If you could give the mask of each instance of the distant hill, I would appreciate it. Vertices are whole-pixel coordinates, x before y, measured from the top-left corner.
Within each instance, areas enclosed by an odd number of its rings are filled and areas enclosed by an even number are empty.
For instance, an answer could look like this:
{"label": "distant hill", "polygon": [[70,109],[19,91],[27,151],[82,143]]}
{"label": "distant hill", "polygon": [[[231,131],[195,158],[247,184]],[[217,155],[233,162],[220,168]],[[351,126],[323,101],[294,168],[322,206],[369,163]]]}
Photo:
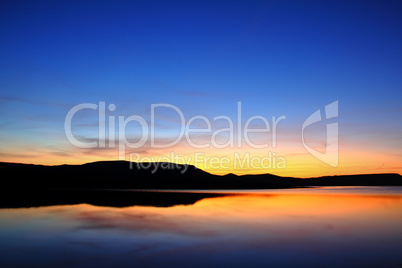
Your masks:
{"label": "distant hill", "polygon": [[[0,188],[3,192],[8,189],[47,189],[51,188],[88,189],[264,189],[317,186],[402,186],[402,176],[398,174],[376,174],[360,175],[330,176],[306,179],[276,176],[271,174],[251,175],[238,176],[233,174],[221,176],[208,173],[191,165],[182,165],[171,163],[154,163],[148,168],[142,168],[136,163],[124,161],[101,161],[79,165],[67,165],[49,166],[0,162]],[[156,164],[159,168],[155,169]]]}

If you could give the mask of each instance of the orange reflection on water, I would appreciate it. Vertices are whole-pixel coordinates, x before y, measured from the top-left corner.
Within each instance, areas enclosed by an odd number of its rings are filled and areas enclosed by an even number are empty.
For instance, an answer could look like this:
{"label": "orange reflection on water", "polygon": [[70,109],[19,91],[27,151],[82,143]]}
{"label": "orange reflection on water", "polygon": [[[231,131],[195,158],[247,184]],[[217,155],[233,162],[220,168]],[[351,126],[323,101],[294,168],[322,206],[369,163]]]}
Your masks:
{"label": "orange reflection on water", "polygon": [[325,229],[353,230],[360,231],[365,228],[387,231],[391,229],[395,231],[398,227],[397,222],[402,223],[402,198],[397,195],[344,195],[322,194],[243,194],[204,199],[197,202],[193,205],[179,205],[167,208],[149,207],[107,208],[82,205],[74,214],[73,220],[84,222],[88,228],[121,228],[127,230],[157,231],[192,234],[222,233],[229,229],[235,233],[239,234],[252,227],[247,233],[253,233],[257,236],[264,236],[264,233],[280,232],[311,229],[310,233]]}
{"label": "orange reflection on water", "polygon": [[[58,256],[57,262],[68,263],[79,259],[79,265],[91,265],[89,256],[100,257],[104,267],[111,267],[117,260],[122,264],[142,263],[146,266],[177,265],[206,267],[213,266],[286,266],[299,267],[300,262],[309,267],[328,267],[332,264],[337,263],[336,267],[392,267],[400,263],[402,243],[402,195],[345,194],[313,193],[306,189],[309,194],[281,192],[260,194],[238,194],[219,197],[201,199],[192,205],[179,205],[167,207],[136,206],[123,208],[99,207],[86,204],[0,210],[0,248],[6,257],[6,263],[17,263],[24,261],[19,256],[27,256],[34,251],[38,257],[34,260],[42,264],[47,264],[49,256]],[[15,256],[14,248],[20,248]]]}

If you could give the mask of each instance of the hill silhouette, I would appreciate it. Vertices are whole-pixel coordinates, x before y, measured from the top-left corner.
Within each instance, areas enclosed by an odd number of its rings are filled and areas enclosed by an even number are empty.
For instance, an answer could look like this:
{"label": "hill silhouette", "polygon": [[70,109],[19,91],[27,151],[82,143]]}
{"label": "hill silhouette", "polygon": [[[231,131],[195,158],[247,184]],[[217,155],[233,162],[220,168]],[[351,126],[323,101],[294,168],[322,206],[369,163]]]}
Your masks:
{"label": "hill silhouette", "polygon": [[330,176],[302,179],[291,177],[282,177],[270,174],[248,175],[239,176],[234,174],[229,174],[222,176],[214,175],[190,165],[183,165],[165,162],[155,163],[159,168],[147,164],[150,168],[145,168],[146,164],[123,161],[102,161],[76,165],[67,165],[49,166],[0,162],[0,170],[1,174],[0,188],[4,190],[13,188],[42,189],[54,188],[71,189],[267,189],[314,186],[402,186],[402,176],[398,174],[374,174]]}
{"label": "hill silhouette", "polygon": [[[316,186],[397,186],[402,185],[402,176],[398,174],[384,174],[333,176],[303,179],[290,177],[282,177],[270,174],[252,175],[239,176],[234,174],[229,174],[222,176],[214,175],[190,165],[179,165],[171,163],[154,163],[154,167],[146,168],[146,163],[134,163],[123,161],[103,161],[77,165],[69,165],[49,166],[0,162],[0,208],[15,208],[60,205],[69,205],[85,203],[98,206],[124,207],[133,206],[143,206],[166,207],[178,205],[190,205],[202,199],[227,195],[222,193],[168,192],[146,191],[150,190],[191,189],[197,190],[236,189],[271,189]],[[159,168],[155,169],[156,164]]]}

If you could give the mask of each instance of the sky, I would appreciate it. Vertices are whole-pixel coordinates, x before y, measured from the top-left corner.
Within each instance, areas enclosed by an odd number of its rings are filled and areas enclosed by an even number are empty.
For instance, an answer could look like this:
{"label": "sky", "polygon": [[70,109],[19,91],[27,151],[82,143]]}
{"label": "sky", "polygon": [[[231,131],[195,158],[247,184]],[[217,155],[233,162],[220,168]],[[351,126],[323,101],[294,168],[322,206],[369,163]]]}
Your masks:
{"label": "sky", "polygon": [[1,1],[0,9],[0,161],[50,165],[75,164],[104,160],[161,161],[192,164],[214,174],[243,174],[272,173],[277,175],[302,177],[364,173],[402,173],[402,3],[398,1]]}

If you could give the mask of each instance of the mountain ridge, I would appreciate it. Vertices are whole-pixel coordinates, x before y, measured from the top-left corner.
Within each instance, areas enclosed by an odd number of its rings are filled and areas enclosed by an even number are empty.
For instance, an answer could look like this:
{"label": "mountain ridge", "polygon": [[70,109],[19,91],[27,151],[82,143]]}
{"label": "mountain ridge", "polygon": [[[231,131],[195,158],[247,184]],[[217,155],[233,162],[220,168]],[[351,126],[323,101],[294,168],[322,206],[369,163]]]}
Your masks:
{"label": "mountain ridge", "polygon": [[231,173],[224,175],[214,175],[192,165],[177,164],[169,162],[152,162],[148,163],[142,162],[116,161],[97,161],[76,165],[66,165],[68,164],[50,166],[44,165],[0,162],[0,172],[2,176],[0,183],[2,189],[21,187],[26,188],[54,188],[113,189],[264,189],[319,186],[402,186],[402,176],[396,173],[370,174],[340,175],[305,178],[289,177],[284,177],[271,174],[258,174],[238,175]]}

